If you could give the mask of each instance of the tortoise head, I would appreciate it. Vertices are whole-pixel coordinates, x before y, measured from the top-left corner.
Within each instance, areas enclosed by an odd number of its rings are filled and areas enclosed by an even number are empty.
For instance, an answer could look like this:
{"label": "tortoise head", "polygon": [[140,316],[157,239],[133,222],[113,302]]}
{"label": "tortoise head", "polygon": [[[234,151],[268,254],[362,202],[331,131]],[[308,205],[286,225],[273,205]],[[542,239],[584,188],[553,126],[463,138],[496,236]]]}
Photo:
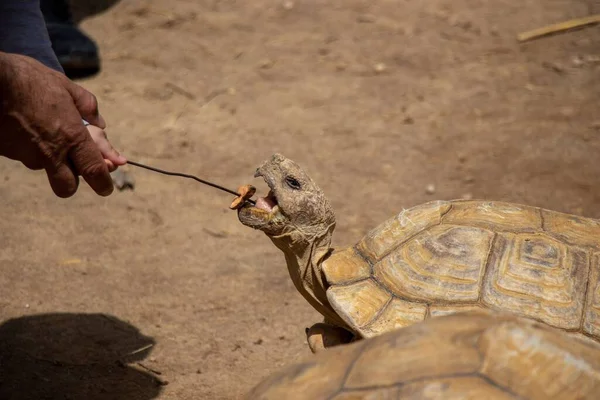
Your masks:
{"label": "tortoise head", "polygon": [[299,239],[298,235],[307,239],[316,237],[335,223],[335,217],[329,202],[322,191],[302,168],[293,161],[279,154],[274,154],[257,169],[254,176],[263,178],[271,190],[266,197],[258,198],[255,206],[248,204],[238,210],[238,217],[241,223],[249,227],[261,230],[270,237],[276,237],[286,235]]}

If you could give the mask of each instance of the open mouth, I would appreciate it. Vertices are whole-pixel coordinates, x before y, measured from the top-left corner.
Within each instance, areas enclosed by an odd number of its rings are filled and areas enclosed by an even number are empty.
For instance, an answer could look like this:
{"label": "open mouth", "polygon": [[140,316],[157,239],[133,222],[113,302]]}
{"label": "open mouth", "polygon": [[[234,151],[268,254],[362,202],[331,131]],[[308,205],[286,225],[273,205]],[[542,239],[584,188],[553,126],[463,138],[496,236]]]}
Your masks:
{"label": "open mouth", "polygon": [[255,174],[255,178],[262,177],[269,188],[268,194],[263,197],[256,197],[254,205],[247,201],[238,210],[238,218],[242,224],[252,228],[261,230],[268,235],[276,235],[281,233],[281,229],[285,225],[286,217],[281,209],[277,198],[276,179],[269,174],[262,174],[259,169]]}
{"label": "open mouth", "polygon": [[258,168],[254,175],[254,178],[262,178],[268,186],[269,190],[268,194],[264,197],[258,197],[255,204],[254,208],[264,211],[272,215],[274,212],[279,210],[277,198],[275,192],[273,188],[274,184],[272,179],[267,174],[263,174],[261,170]]}
{"label": "open mouth", "polygon": [[275,208],[278,205],[276,196],[275,195],[271,189],[267,195],[268,196],[257,198],[255,206],[257,208],[265,211],[271,213]]}

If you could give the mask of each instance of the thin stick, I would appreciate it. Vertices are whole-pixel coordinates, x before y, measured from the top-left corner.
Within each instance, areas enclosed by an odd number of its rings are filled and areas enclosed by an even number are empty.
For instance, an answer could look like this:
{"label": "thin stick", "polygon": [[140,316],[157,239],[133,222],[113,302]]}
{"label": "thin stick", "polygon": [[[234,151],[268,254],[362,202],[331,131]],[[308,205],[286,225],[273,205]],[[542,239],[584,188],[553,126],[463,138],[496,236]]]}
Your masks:
{"label": "thin stick", "polygon": [[142,347],[131,352],[126,355],[127,357],[144,351],[153,347],[155,345],[153,344],[149,344],[147,345]]}
{"label": "thin stick", "polygon": [[518,34],[517,39],[521,42],[532,40],[540,37],[573,29],[593,24],[600,23],[600,14],[598,14],[582,18],[574,19],[550,25]]}
{"label": "thin stick", "polygon": [[[192,175],[181,173],[175,172],[171,172],[152,167],[128,160],[127,163],[132,165],[146,169],[163,174],[173,176],[177,176],[192,179],[204,184],[221,190],[236,196],[240,196],[240,194],[234,191],[213,183],[204,180]],[[255,201],[249,199],[245,201],[247,201],[254,205]]]}
{"label": "thin stick", "polygon": [[149,372],[150,372],[156,375],[162,375],[162,372],[151,368],[145,365],[140,362],[137,362],[136,364],[143,368]]}

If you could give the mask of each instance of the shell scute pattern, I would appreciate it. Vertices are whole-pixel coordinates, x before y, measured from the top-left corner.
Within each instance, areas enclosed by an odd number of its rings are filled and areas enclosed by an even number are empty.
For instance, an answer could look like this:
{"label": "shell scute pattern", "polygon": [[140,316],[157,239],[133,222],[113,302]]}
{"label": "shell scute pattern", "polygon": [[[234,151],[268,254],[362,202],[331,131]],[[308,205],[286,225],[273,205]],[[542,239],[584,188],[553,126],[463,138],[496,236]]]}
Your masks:
{"label": "shell scute pattern", "polygon": [[398,297],[429,302],[436,300],[447,301],[474,301],[478,299],[484,269],[488,253],[494,233],[484,229],[456,226],[439,225],[421,233],[374,265],[374,277]]}
{"label": "shell scute pattern", "polygon": [[482,300],[486,305],[524,314],[563,329],[578,330],[581,324],[588,275],[589,261],[588,252],[575,248],[570,248],[544,235],[526,235],[500,234],[495,243],[487,270],[488,275],[484,285]]}
{"label": "shell scute pattern", "polygon": [[542,230],[542,216],[539,208],[503,202],[491,202],[473,200],[471,201],[458,201],[451,202],[451,209],[443,216],[443,223],[469,226],[482,228],[491,230],[495,232],[537,232]]}
{"label": "shell scute pattern", "polygon": [[403,211],[394,218],[389,219],[372,230],[357,244],[357,249],[368,258],[371,262],[375,262],[414,235],[431,226],[438,225],[441,221],[442,215],[448,211],[451,206],[449,202],[443,201],[433,201]]}
{"label": "shell scute pattern", "polygon": [[[600,221],[511,203],[457,200],[431,202],[406,210],[370,231],[355,247],[349,249],[344,256],[353,259],[352,274],[344,274],[363,281],[361,285],[352,284],[342,290],[335,273],[342,268],[326,261],[323,270],[329,282],[333,282],[327,293],[330,303],[351,327],[364,337],[370,337],[395,328],[409,325],[427,317],[480,308],[489,308],[514,312],[565,330],[577,331],[600,340]],[[372,300],[365,312],[360,303],[371,291],[381,306],[380,310]],[[354,315],[361,315],[360,321],[353,321]],[[360,289],[362,296],[353,294]]]}
{"label": "shell scute pattern", "polygon": [[355,248],[347,248],[334,253],[322,264],[322,270],[327,280],[330,284],[339,285],[346,284],[369,278],[371,273],[371,268],[368,262],[356,252]]}
{"label": "shell scute pattern", "polygon": [[592,262],[590,270],[587,293],[586,311],[584,316],[583,327],[583,332],[600,339],[600,253],[595,253],[592,258]]}
{"label": "shell scute pattern", "polygon": [[572,246],[591,248],[595,250],[600,250],[600,221],[575,215],[567,214],[546,210],[541,210],[544,222],[544,230],[558,240]]}
{"label": "shell scute pattern", "polygon": [[247,399],[273,400],[278,399],[303,400],[319,398],[340,400],[413,398],[510,399],[540,400],[545,399],[596,399],[600,389],[600,344],[587,340],[581,340],[535,321],[506,314],[487,311],[474,311],[467,313],[445,316],[431,319],[363,341],[333,349],[317,356],[311,356],[312,366],[303,369],[300,374],[295,366],[289,366],[257,386]]}

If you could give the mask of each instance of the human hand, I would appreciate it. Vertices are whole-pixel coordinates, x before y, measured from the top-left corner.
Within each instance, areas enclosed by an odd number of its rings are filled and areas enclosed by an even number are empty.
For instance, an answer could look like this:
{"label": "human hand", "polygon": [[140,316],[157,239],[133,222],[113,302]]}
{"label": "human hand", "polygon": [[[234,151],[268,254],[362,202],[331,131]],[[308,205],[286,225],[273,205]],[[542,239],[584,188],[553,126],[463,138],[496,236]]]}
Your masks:
{"label": "human hand", "polygon": [[[27,167],[35,170],[44,169],[54,193],[58,196],[64,198],[72,196],[78,189],[80,174],[98,195],[109,196],[114,189],[109,171],[118,165],[123,165],[127,161],[116,153],[106,138],[103,129],[107,126],[98,110],[98,105],[95,96],[70,80],[65,76],[28,57],[0,52],[0,155],[22,162]],[[88,129],[83,125],[82,118],[88,121],[94,127]]]}
{"label": "human hand", "polygon": [[88,131],[93,140],[102,154],[104,161],[108,168],[109,172],[113,172],[120,166],[126,164],[126,159],[114,148],[108,140],[107,136],[104,130],[96,126],[92,125],[87,125]]}

